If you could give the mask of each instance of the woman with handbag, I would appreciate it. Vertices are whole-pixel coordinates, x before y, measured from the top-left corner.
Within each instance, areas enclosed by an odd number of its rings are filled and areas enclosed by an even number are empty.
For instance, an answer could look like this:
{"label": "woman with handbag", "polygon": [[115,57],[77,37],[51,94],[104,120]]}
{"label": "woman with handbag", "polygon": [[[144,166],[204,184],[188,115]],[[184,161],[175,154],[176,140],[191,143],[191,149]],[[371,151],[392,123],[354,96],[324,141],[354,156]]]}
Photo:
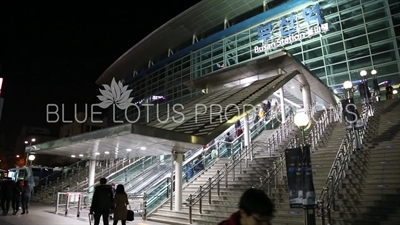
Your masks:
{"label": "woman with handbag", "polygon": [[128,197],[126,193],[125,194],[124,186],[121,184],[119,184],[116,189],[114,201],[114,215],[113,219],[114,219],[113,225],[117,225],[118,221],[120,220],[122,224],[122,225],[126,225],[127,215],[128,213],[127,206],[129,206]]}

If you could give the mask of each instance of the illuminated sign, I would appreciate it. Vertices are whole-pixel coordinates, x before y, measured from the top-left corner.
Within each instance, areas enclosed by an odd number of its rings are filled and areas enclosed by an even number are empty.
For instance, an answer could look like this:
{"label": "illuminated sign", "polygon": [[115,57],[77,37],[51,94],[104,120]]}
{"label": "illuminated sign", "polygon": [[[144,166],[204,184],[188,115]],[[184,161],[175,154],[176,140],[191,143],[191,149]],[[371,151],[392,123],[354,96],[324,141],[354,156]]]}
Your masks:
{"label": "illuminated sign", "polygon": [[3,78],[0,77],[0,94],[2,89]]}
{"label": "illuminated sign", "polygon": [[291,14],[278,20],[274,22],[269,22],[265,25],[261,25],[258,29],[258,40],[264,41],[261,46],[254,46],[254,53],[260,53],[264,52],[288,45],[302,40],[308,38],[321,34],[328,31],[329,29],[328,23],[323,23],[319,4],[314,6],[308,7],[302,10],[301,13],[295,15]]}

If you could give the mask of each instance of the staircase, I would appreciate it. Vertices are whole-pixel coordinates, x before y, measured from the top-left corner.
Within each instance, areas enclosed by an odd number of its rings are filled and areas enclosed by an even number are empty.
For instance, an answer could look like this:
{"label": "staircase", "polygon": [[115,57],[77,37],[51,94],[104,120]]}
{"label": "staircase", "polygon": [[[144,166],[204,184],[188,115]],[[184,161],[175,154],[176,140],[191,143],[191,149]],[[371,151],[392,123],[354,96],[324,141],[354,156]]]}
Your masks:
{"label": "staircase", "polygon": [[353,154],[343,183],[339,191],[338,198],[335,203],[335,211],[332,212],[332,224],[337,225],[348,225],[352,224],[365,225],[396,225],[400,224],[400,147],[400,117],[397,115],[400,110],[400,101],[396,99],[377,103],[376,107],[380,108],[382,112],[380,115],[375,112],[379,122],[375,124],[376,137],[370,136],[366,143],[362,147],[364,149]]}
{"label": "staircase", "polygon": [[[241,174],[239,165],[234,168],[235,174],[235,180],[231,171],[228,176],[228,188],[225,187],[225,178],[220,183],[220,197],[216,188],[211,188],[211,204],[209,204],[208,194],[202,198],[202,212],[200,212],[199,203],[195,204],[192,208],[192,218],[194,224],[214,225],[228,217],[237,210],[237,204],[242,193],[249,188],[260,182],[260,178],[265,176],[275,166],[274,163],[278,158],[280,153],[295,137],[297,130],[293,126],[289,126],[291,120],[286,127],[273,130],[266,130],[256,138],[253,144],[253,161],[249,161],[249,166],[244,168]],[[147,218],[150,221],[171,224],[189,224],[189,209],[186,205],[179,211],[170,211],[170,201],[167,202],[150,214]],[[201,184],[203,190],[207,189],[208,179],[216,174],[218,170],[224,172],[225,165],[232,162],[228,159],[219,158],[217,162],[192,182],[183,187],[183,199],[187,199],[189,195],[198,191]],[[277,132],[285,132],[285,138],[281,141],[276,138],[272,140],[276,143],[274,148],[268,147],[264,140],[272,139],[271,135]],[[338,142],[337,146],[339,146],[341,140],[337,138]],[[332,157],[336,156],[331,151]],[[344,130],[341,134],[344,136]]]}
{"label": "staircase", "polygon": [[[199,204],[197,204],[192,208],[193,212],[193,222],[200,224],[210,224],[214,225],[228,217],[233,212],[237,210],[237,206],[236,205],[242,193],[251,186],[258,182],[259,177],[266,173],[267,168],[272,167],[272,163],[275,157],[270,157],[266,158],[256,158],[252,161],[249,160],[248,168],[243,161],[241,174],[239,165],[234,168],[235,171],[234,180],[232,171],[228,176],[228,187],[225,187],[225,178],[220,183],[220,196],[218,196],[217,190],[215,187],[211,192],[212,201],[210,205],[208,199],[208,195],[202,199],[202,214],[199,210]],[[170,202],[169,200],[159,208],[146,219],[155,222],[177,225],[189,224],[189,210],[187,205],[183,206],[182,210],[178,211],[170,211]],[[229,163],[230,159],[223,158],[219,158],[213,166],[209,167],[203,174],[187,185],[183,187],[183,197],[184,201],[189,198],[189,195],[195,193],[201,185],[207,184],[209,178],[214,176],[217,172],[217,170],[224,171],[225,165]]]}
{"label": "staircase", "polygon": [[[346,132],[344,124],[338,123],[334,123],[327,131],[327,146],[320,147],[311,155],[311,159],[313,172],[313,178],[316,196],[320,194],[324,185],[325,185],[326,179],[339,147]],[[283,177],[279,177],[277,188],[272,188],[272,198],[275,204],[276,208],[275,218],[272,220],[273,224],[282,225],[287,225],[298,224],[304,225],[304,220],[303,209],[298,209],[290,208],[286,173],[286,169],[283,167]]]}

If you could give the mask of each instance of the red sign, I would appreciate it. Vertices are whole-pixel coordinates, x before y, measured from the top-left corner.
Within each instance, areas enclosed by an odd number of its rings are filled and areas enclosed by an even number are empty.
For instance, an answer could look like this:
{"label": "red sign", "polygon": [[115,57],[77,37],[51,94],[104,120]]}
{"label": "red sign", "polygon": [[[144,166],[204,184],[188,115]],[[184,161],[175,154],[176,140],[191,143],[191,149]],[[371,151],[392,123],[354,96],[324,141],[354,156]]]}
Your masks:
{"label": "red sign", "polygon": [[2,87],[3,79],[4,78],[0,77],[0,95],[1,93]]}

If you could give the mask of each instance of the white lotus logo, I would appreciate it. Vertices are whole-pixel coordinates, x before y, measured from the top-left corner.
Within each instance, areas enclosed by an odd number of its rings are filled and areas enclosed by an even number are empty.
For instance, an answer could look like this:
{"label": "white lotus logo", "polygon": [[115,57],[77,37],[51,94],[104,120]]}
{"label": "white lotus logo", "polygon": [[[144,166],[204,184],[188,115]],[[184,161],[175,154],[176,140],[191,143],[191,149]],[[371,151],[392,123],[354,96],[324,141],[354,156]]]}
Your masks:
{"label": "white lotus logo", "polygon": [[100,89],[99,89],[101,94],[103,94],[97,96],[101,103],[99,103],[99,107],[103,108],[104,109],[108,108],[112,104],[116,105],[119,109],[124,110],[130,106],[133,99],[134,98],[130,98],[130,94],[133,90],[128,90],[128,85],[124,86],[120,80],[117,84],[114,77],[113,79],[110,86],[105,84],[103,84],[104,90]]}

